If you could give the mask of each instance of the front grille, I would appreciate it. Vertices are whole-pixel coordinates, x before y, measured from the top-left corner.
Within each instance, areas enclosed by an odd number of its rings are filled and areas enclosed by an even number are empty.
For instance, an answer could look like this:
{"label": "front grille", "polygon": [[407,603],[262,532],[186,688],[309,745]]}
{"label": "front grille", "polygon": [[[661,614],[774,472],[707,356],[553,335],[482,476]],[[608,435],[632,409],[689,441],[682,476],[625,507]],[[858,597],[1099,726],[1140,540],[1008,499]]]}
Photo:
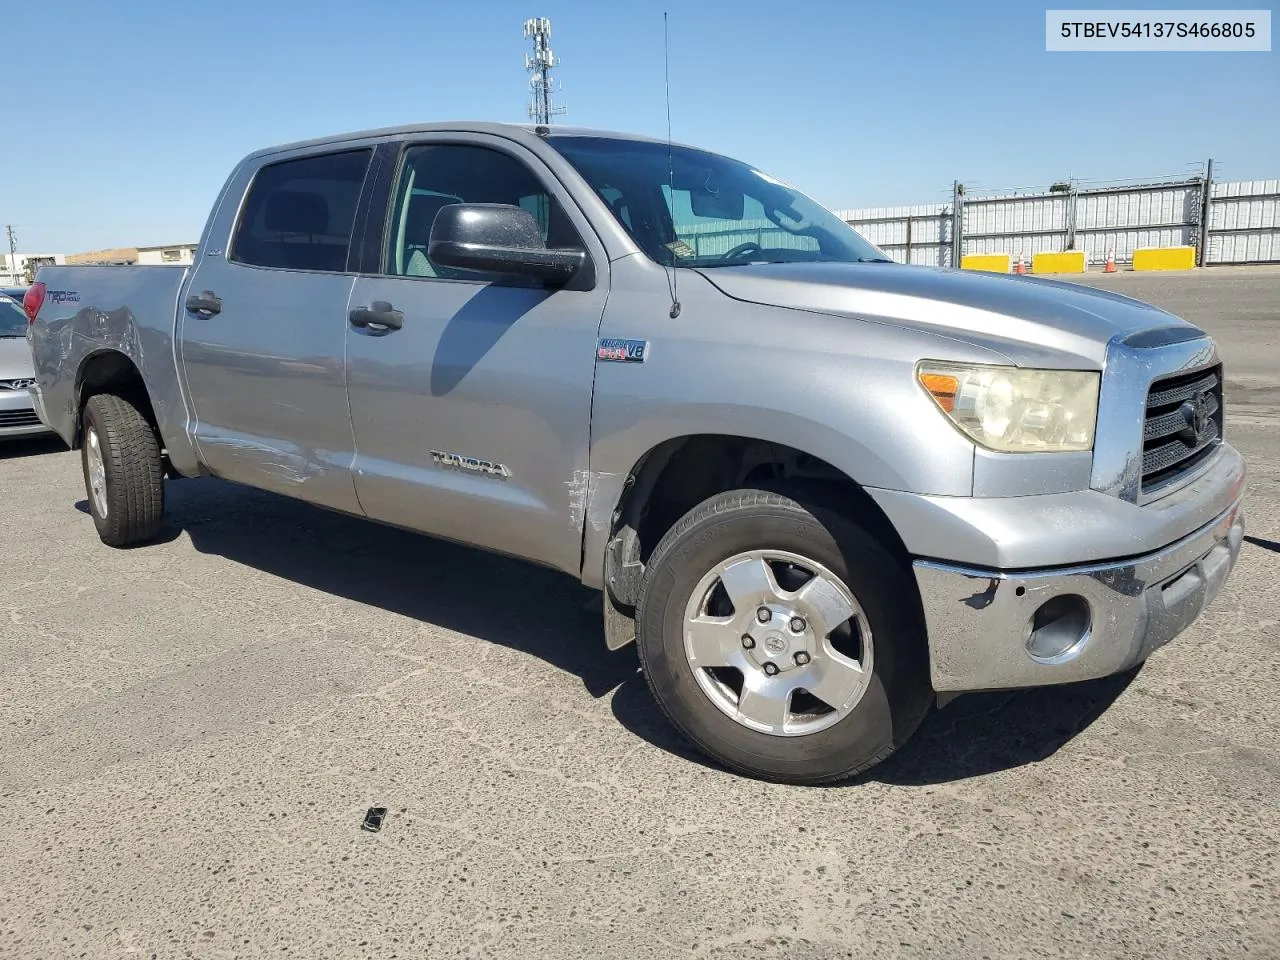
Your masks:
{"label": "front grille", "polygon": [[37,426],[41,423],[34,410],[0,411],[0,429],[18,427]]}
{"label": "front grille", "polygon": [[1212,455],[1222,438],[1224,418],[1221,365],[1191,373],[1161,379],[1151,385],[1147,398],[1143,437],[1142,490],[1147,493],[1175,481]]}

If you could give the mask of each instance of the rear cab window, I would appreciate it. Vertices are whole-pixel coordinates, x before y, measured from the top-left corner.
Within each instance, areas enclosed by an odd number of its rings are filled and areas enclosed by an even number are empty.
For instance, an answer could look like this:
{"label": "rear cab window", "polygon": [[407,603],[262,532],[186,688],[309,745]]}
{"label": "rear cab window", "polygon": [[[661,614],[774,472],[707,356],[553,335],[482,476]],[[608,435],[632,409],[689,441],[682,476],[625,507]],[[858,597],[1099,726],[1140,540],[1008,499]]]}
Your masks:
{"label": "rear cab window", "polygon": [[229,260],[246,265],[291,270],[333,272],[346,272],[357,206],[372,155],[371,148],[306,156],[263,166],[256,174],[246,195],[231,242]]}

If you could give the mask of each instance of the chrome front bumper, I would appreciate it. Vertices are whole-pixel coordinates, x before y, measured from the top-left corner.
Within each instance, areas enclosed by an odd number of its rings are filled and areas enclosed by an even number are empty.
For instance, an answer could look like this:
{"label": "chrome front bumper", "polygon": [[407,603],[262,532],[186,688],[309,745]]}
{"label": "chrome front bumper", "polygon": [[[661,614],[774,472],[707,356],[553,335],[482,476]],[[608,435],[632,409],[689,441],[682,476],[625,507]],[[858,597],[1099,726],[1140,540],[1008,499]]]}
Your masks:
{"label": "chrome front bumper", "polygon": [[[1238,556],[1244,533],[1242,489],[1230,507],[1209,523],[1160,550],[1130,559],[1061,568],[1010,571],[982,569],[924,560],[913,563],[927,624],[932,682],[936,691],[969,691],[1025,687],[1071,682],[1106,676],[1134,666],[1185,629],[1220,591]],[[1088,608],[1088,625],[1075,645],[1058,656],[1035,658],[1028,648],[1037,611],[1052,597],[1081,597]]]}

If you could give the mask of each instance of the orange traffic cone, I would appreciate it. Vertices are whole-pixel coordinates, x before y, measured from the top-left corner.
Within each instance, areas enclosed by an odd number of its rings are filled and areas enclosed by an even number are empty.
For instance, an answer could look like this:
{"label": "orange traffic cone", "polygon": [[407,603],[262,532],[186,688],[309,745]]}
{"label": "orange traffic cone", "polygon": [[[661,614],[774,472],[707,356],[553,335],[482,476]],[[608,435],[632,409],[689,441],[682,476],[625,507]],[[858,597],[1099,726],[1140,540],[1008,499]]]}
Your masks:
{"label": "orange traffic cone", "polygon": [[1103,273],[1113,273],[1117,272],[1117,269],[1113,251],[1109,250],[1107,254],[1106,260]]}
{"label": "orange traffic cone", "polygon": [[1015,274],[1020,275],[1025,275],[1027,271],[1024,262],[1023,255],[1019,252],[1015,267]]}

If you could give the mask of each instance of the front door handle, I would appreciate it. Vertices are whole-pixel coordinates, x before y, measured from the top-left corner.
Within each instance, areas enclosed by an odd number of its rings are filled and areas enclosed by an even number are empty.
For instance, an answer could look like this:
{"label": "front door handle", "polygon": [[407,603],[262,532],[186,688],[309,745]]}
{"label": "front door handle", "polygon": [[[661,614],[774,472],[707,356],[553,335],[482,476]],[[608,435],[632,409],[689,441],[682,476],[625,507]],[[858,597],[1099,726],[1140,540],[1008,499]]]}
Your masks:
{"label": "front door handle", "polygon": [[198,295],[192,295],[188,297],[185,303],[186,310],[203,317],[210,317],[219,313],[222,307],[222,300],[211,291],[207,290]]}
{"label": "front door handle", "polygon": [[349,314],[349,320],[352,326],[360,328],[378,327],[390,330],[397,330],[403,327],[404,316],[402,312],[394,308],[389,302],[375,300],[369,308],[360,307],[351,310]]}

